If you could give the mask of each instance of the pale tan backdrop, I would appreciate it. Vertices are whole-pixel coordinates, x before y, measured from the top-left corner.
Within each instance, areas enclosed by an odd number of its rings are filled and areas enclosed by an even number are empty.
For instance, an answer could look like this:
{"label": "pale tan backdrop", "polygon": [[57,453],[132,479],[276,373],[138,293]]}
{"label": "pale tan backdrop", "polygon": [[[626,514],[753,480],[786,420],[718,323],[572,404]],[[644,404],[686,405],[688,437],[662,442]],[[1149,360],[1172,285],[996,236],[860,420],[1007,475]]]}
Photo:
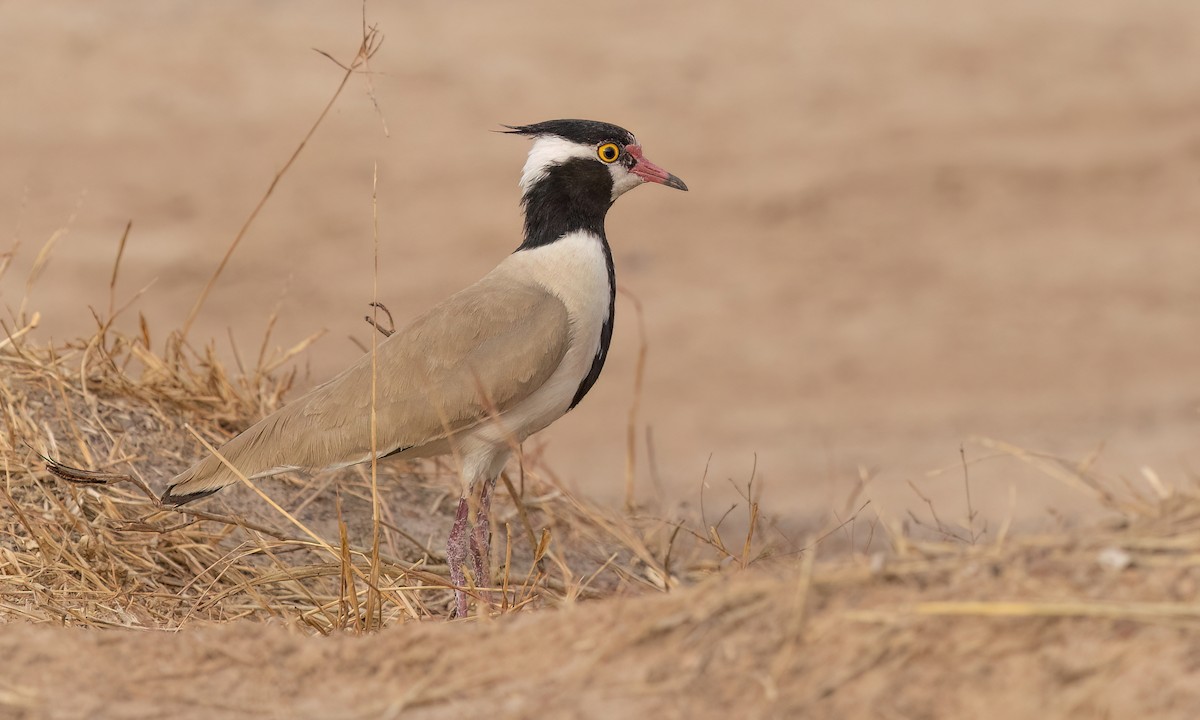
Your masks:
{"label": "pale tan backdrop", "polygon": [[[867,494],[892,511],[916,501],[905,480],[915,480],[952,515],[962,512],[961,474],[925,478],[925,471],[958,463],[958,445],[973,435],[995,436],[1078,460],[1106,442],[1098,467],[1129,476],[1149,466],[1168,482],[1185,482],[1200,466],[1200,7],[1193,2],[1070,1],[853,3],[837,1],[753,3],[615,0],[604,4],[376,2],[367,11],[386,36],[372,84],[391,135],[386,138],[360,78],[355,78],[238,251],[192,334],[228,350],[227,327],[245,352],[257,347],[270,308],[281,302],[277,341],[291,344],[317,328],[330,331],[307,356],[311,383],[327,377],[359,353],[346,336],[367,337],[361,317],[370,298],[372,167],[378,162],[383,300],[403,319],[480,276],[520,242],[516,182],[526,144],[491,132],[499,124],[578,116],[612,121],[636,131],[650,157],[688,181],[689,194],[649,186],[621,200],[608,223],[620,284],[643,301],[650,347],[639,434],[651,425],[667,499],[694,501],[707,459],[710,481],[748,477],[756,455],[769,509],[788,518],[821,517],[844,500],[862,469],[875,478]],[[156,278],[139,307],[159,334],[178,326],[239,225],[334,89],[341,71],[311,47],[349,59],[362,22],[356,2],[9,2],[0,2],[0,238],[21,240],[16,267],[0,284],[0,301],[15,307],[36,248],[59,227],[69,225],[33,295],[45,336],[69,337],[89,329],[88,304],[105,305],[112,258],[125,220],[135,221],[120,280],[123,298]],[[580,408],[543,435],[554,468],[595,498],[620,499],[637,338],[631,303],[622,299],[612,354],[603,379]],[[1012,485],[1020,517],[1041,522],[1048,507],[1080,513],[1079,496],[1009,460],[992,460],[973,467],[975,501],[996,518],[1005,515]],[[642,448],[641,488],[651,491]]]}

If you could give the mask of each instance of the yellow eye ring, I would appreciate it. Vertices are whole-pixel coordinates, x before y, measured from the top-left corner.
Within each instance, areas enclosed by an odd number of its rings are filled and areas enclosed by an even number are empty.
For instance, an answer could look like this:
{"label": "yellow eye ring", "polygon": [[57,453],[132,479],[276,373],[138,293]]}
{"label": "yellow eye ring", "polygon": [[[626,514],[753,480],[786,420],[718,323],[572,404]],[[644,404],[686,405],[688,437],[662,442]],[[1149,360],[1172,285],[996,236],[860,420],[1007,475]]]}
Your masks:
{"label": "yellow eye ring", "polygon": [[605,163],[610,164],[616,161],[620,154],[620,150],[617,144],[611,142],[600,145],[597,150],[597,154],[600,160]]}

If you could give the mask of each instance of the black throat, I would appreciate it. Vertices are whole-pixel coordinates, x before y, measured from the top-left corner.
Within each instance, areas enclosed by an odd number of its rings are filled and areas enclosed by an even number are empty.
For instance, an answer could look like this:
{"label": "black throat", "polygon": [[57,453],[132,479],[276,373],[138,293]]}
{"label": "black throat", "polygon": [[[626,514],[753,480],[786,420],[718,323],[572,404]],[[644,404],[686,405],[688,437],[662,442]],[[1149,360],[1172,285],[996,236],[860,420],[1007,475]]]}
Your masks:
{"label": "black throat", "polygon": [[607,168],[596,161],[575,158],[549,168],[545,176],[528,189],[521,200],[525,211],[524,240],[518,251],[551,244],[569,232],[585,230],[604,238],[604,219],[612,203],[612,178]]}
{"label": "black throat", "polygon": [[606,167],[593,160],[576,158],[548,169],[547,174],[528,189],[521,200],[525,210],[524,240],[517,252],[530,250],[552,244],[568,233],[585,231],[597,237],[602,247],[608,275],[608,316],[601,329],[597,353],[588,372],[581,382],[568,409],[573,409],[594,385],[604,365],[610,345],[615,315],[615,267],[604,229],[605,216],[612,203],[612,176]]}

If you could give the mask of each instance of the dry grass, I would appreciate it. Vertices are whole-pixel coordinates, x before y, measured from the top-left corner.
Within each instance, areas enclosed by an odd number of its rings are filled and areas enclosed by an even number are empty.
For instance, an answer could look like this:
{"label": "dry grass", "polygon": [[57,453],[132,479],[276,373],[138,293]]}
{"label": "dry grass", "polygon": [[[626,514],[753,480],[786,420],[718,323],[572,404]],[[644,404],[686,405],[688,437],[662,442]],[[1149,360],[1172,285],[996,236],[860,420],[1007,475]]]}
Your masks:
{"label": "dry grass", "polygon": [[[41,632],[22,628],[0,639],[0,650],[31,671],[0,683],[0,707],[54,708],[63,682],[75,688],[71,702],[123,717],[170,705],[180,717],[259,715],[304,708],[297,716],[404,716],[440,718],[504,710],[510,716],[571,716],[583,707],[598,715],[646,714],[688,717],[1130,717],[1193,717],[1199,698],[1193,678],[1200,610],[1194,599],[1200,577],[1200,526],[1195,499],[1176,495],[1157,512],[1070,534],[1008,538],[1002,542],[921,541],[911,538],[891,552],[828,556],[807,552],[798,565],[774,563],[746,572],[705,573],[711,577],[680,590],[633,599],[583,603],[565,612],[519,612],[504,623],[426,623],[387,628],[366,642],[337,636],[319,644],[263,623],[223,623],[164,640],[143,632],[109,641],[93,633]],[[306,599],[285,589],[302,584],[317,589],[306,565],[241,569],[279,616],[304,618]],[[561,601],[561,592],[542,587],[525,608]],[[158,663],[175,671],[147,674],[136,669]],[[201,667],[205,682],[178,682]],[[231,596],[221,601],[229,608],[254,604]]]}
{"label": "dry grass", "polygon": [[[376,489],[366,469],[266,482],[197,508],[163,509],[149,491],[245,424],[280,405],[295,373],[281,369],[316,338],[271,352],[269,330],[255,361],[231,372],[218,361],[213,344],[199,350],[171,335],[157,352],[144,321],[136,337],[115,332],[110,317],[98,317],[94,336],[55,347],[34,340],[37,315],[20,309],[2,324],[0,388],[4,428],[0,450],[5,511],[0,522],[0,611],[6,618],[73,625],[176,629],[194,621],[288,618],[324,634],[446,614],[450,597],[439,543],[451,519],[450,468],[431,462],[416,467],[380,465]],[[721,532],[726,517],[670,522],[603,511],[576,498],[540,462],[536,451],[526,453],[516,478],[505,477],[498,510],[497,554],[500,560],[492,609],[500,614],[592,597],[667,590],[725,567],[744,568],[772,553],[759,539],[759,505],[752,482],[745,490],[746,534],[729,543]],[[865,553],[858,548],[803,572],[818,586],[871,584],[882,579],[949,577],[969,567],[1002,564],[1008,573],[1050,561],[1085,572],[1152,568],[1189,574],[1200,565],[1200,500],[1193,488],[1169,488],[1148,470],[1138,482],[1098,476],[1088,462],[1070,463],[985,439],[980,446],[1025,460],[1110,508],[1113,520],[1105,526],[1072,533],[1020,537],[945,526],[931,503],[929,520],[855,517],[837,527],[867,523],[886,540],[886,550]],[[1188,598],[1175,602],[1152,594],[1122,599],[1057,596],[981,601],[967,592],[896,607],[855,610],[850,618],[888,623],[903,615],[1088,616],[1190,624],[1200,622],[1200,607]],[[134,482],[91,486],[60,482],[45,471],[38,454]],[[379,514],[378,571],[371,572],[374,515]],[[383,601],[368,612],[372,586]],[[873,546],[866,531],[858,545]]]}
{"label": "dry grass", "polygon": [[[275,617],[294,619],[324,634],[339,628],[364,630],[384,624],[445,614],[449,595],[440,544],[451,521],[452,468],[431,462],[411,467],[392,463],[373,468],[353,469],[309,478],[268,480],[180,510],[159,507],[152,490],[255,419],[279,406],[295,375],[284,367],[317,339],[315,335],[287,349],[270,350],[272,318],[254,363],[238,359],[236,371],[223,366],[212,343],[197,350],[178,333],[169,334],[158,351],[144,319],[135,337],[113,330],[114,315],[98,315],[95,335],[59,346],[37,342],[34,331],[39,318],[21,305],[4,323],[0,351],[0,394],[4,427],[0,449],[5,511],[0,520],[0,614],[12,619],[77,625],[175,629],[192,622]],[[510,612],[593,596],[657,590],[717,567],[727,555],[718,527],[706,533],[656,519],[630,520],[577,499],[543,467],[535,450],[526,452],[517,478],[506,477],[498,508],[498,586],[490,595],[495,612]],[[106,475],[109,484],[67,484],[45,472],[44,457]],[[737,549],[738,564],[745,565],[764,550],[755,543]]]}

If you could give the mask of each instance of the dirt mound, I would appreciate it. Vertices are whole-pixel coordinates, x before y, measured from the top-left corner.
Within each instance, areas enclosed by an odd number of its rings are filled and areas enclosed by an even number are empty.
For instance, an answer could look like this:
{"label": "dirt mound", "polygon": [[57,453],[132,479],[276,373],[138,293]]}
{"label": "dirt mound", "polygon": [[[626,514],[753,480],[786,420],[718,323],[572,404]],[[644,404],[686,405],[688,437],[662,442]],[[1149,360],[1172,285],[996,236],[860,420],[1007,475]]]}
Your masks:
{"label": "dirt mound", "polygon": [[474,623],[408,623],[362,638],[343,634],[318,640],[277,625],[242,622],[190,629],[179,633],[84,633],[51,627],[11,626],[0,637],[0,653],[23,672],[4,679],[0,705],[15,717],[273,716],[307,718],[340,717],[801,717],[1006,718],[1019,717],[1195,717],[1200,710],[1200,691],[1191,679],[1200,667],[1199,614],[1193,604],[1196,556],[1134,550],[1131,563],[1120,570],[1096,550],[1125,537],[1118,534],[940,555],[930,550],[876,569],[850,562],[720,576],[684,591],[649,597],[605,600]]}

